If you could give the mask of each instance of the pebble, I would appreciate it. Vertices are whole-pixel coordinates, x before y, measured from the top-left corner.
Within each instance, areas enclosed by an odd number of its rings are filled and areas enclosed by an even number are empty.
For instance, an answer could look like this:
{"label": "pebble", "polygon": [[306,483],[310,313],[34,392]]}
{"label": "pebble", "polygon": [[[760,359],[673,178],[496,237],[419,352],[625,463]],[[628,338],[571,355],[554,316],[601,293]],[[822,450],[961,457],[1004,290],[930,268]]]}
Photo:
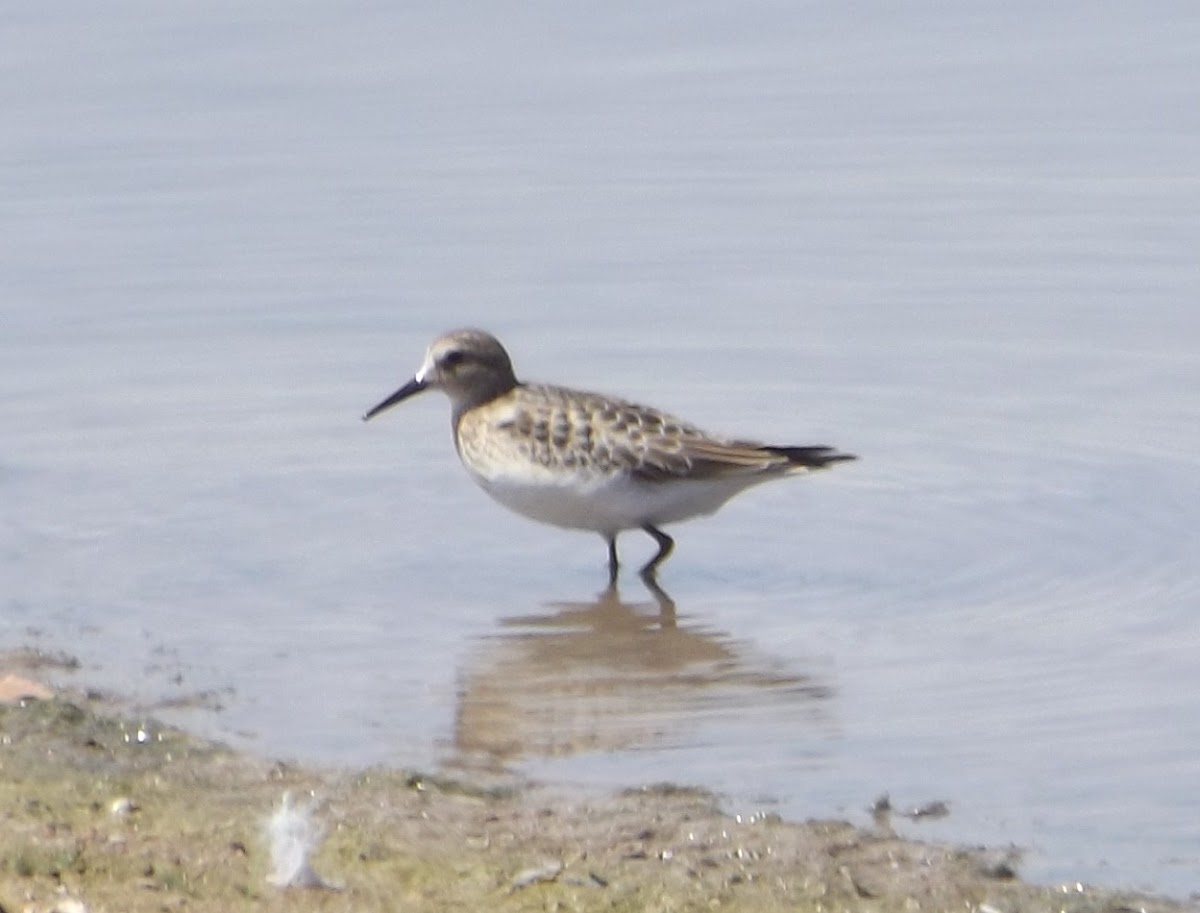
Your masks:
{"label": "pebble", "polygon": [[50,908],[49,913],[87,913],[87,907],[83,902],[75,898],[66,897],[58,900],[52,908]]}
{"label": "pebble", "polygon": [[510,891],[516,891],[530,886],[537,883],[554,881],[563,870],[564,864],[560,861],[554,860],[539,866],[524,869],[515,876],[510,883]]}

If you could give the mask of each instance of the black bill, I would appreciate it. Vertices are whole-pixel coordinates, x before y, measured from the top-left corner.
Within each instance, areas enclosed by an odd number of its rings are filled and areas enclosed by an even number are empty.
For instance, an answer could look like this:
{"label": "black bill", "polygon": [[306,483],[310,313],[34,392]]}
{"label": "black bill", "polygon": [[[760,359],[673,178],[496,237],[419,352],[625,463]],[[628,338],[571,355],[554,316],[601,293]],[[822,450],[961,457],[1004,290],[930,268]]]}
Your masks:
{"label": "black bill", "polygon": [[426,383],[414,378],[388,397],[370,409],[363,417],[364,422],[378,414],[399,403],[405,399],[420,392],[426,388]]}

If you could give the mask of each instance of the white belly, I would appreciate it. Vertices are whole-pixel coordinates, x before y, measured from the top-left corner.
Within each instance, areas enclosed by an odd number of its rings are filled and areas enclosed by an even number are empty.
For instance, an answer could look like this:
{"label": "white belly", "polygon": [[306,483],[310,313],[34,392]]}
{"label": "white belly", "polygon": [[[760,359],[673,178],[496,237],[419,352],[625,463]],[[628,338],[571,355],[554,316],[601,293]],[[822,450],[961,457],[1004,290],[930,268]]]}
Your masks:
{"label": "white belly", "polygon": [[674,480],[655,483],[645,482],[623,475],[607,475],[578,473],[567,475],[539,468],[535,472],[510,475],[499,474],[486,477],[472,469],[471,474],[478,484],[497,501],[515,512],[540,522],[566,528],[586,530],[609,534],[650,524],[657,526],[712,513],[731,497],[757,480],[752,477],[721,480]]}

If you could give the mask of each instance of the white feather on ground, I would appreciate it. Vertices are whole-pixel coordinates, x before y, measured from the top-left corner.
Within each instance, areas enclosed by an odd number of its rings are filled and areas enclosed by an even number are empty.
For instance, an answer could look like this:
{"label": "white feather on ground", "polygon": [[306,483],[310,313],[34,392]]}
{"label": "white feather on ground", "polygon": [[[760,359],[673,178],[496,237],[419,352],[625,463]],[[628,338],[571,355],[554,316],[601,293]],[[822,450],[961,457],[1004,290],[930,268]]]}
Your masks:
{"label": "white feather on ground", "polygon": [[280,888],[292,887],[338,889],[319,876],[312,867],[310,858],[319,846],[326,830],[315,820],[316,800],[298,806],[293,804],[291,794],[285,791],[279,807],[265,823],[265,835],[269,844],[272,869],[267,878],[268,882]]}

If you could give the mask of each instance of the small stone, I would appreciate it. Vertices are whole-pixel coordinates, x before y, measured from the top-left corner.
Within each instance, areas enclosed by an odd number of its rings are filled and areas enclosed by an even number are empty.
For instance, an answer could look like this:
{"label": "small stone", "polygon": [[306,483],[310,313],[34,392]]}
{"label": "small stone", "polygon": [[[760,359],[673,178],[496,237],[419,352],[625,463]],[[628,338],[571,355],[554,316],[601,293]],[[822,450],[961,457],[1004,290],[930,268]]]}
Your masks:
{"label": "small stone", "polygon": [[525,869],[518,873],[511,881],[509,887],[510,892],[517,891],[537,883],[555,881],[563,870],[564,864],[560,861],[554,860],[538,866]]}
{"label": "small stone", "polygon": [[60,899],[50,908],[49,913],[87,913],[87,907],[83,902],[75,898],[65,897]]}

